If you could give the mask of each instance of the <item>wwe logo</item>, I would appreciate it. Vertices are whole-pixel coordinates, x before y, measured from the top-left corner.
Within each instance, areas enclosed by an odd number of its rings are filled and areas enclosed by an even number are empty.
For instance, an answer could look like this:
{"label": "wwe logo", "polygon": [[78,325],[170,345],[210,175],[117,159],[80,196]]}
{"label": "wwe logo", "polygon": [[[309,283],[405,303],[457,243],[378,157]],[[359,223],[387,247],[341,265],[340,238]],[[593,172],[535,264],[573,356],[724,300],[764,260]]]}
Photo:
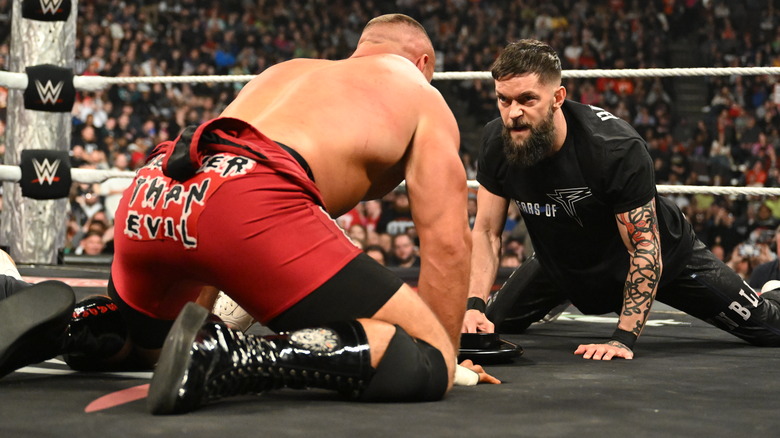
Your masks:
{"label": "wwe logo", "polygon": [[55,87],[49,79],[44,86],[40,81],[36,80],[35,83],[38,94],[42,102],[54,105],[59,98],[60,93],[64,85],[64,82],[58,82]]}
{"label": "wwe logo", "polygon": [[43,13],[55,14],[59,9],[63,0],[40,0],[41,9]]}
{"label": "wwe logo", "polygon": [[60,178],[55,176],[60,163],[59,159],[51,163],[45,158],[42,163],[35,159],[33,159],[33,164],[37,179],[31,182],[38,182],[41,186],[45,180],[50,185],[52,185],[54,181],[59,181]]}

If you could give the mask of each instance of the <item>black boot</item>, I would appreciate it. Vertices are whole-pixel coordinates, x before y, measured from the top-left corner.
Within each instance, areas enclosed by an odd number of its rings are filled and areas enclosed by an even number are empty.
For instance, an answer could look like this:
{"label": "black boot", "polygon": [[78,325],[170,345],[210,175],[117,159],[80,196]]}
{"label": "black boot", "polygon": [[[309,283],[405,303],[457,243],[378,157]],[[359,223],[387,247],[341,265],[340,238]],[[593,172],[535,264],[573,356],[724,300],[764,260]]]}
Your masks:
{"label": "black boot", "polygon": [[331,324],[326,327],[298,330],[286,335],[260,337],[246,334],[229,328],[206,310],[194,303],[188,303],[177,318],[166,340],[150,386],[148,398],[148,407],[152,414],[172,414],[189,412],[210,401],[229,396],[260,392],[284,387],[297,388],[325,388],[356,396],[364,390],[373,373],[366,335],[361,325],[355,321]]}
{"label": "black boot", "polygon": [[0,377],[25,366],[53,358],[61,353],[62,340],[65,335],[75,302],[75,295],[71,287],[59,281],[45,281],[34,285],[0,302]]}

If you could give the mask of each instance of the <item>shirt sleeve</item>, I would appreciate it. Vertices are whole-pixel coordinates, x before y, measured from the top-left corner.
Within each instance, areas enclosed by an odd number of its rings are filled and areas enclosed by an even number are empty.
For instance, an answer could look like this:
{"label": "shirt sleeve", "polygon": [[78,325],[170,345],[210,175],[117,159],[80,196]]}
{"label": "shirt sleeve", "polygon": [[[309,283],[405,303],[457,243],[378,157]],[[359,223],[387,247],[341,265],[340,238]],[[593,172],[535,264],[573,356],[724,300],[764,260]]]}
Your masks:
{"label": "shirt sleeve", "polygon": [[495,119],[487,124],[483,130],[480,150],[478,155],[477,176],[477,180],[481,186],[493,194],[506,198],[505,192],[503,188],[506,175],[506,161],[503,151],[503,141],[501,135],[501,129],[502,125],[500,119]]}
{"label": "shirt sleeve", "polygon": [[609,145],[605,159],[606,165],[604,171],[606,196],[615,213],[623,213],[646,204],[656,196],[656,189],[654,167],[645,142],[640,137],[630,137],[618,141],[614,141]]}

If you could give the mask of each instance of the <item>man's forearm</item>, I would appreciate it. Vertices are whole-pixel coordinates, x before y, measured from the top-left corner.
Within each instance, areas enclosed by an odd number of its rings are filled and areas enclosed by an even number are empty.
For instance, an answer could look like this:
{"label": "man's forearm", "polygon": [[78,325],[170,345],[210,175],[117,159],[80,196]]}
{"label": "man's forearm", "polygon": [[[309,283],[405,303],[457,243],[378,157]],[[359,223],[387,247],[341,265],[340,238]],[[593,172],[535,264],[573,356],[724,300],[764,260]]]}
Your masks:
{"label": "man's forearm", "polygon": [[647,255],[657,253],[654,251],[637,256],[632,257],[631,263],[624,290],[624,299],[617,329],[611,338],[633,349],[633,343],[640,335],[647,321],[656,293],[662,270],[660,259]]}
{"label": "man's forearm", "polygon": [[625,341],[631,343],[631,337],[635,340],[642,332],[654,300],[662,272],[662,260],[659,234],[656,225],[657,221],[654,209],[654,202],[650,202],[645,206],[624,214],[618,215],[619,223],[625,226],[628,245],[632,250],[630,258],[629,267],[624,289],[624,300],[618,326],[613,339],[617,338],[625,345],[631,348]]}
{"label": "man's forearm", "polygon": [[418,284],[418,293],[436,315],[446,330],[456,349],[459,344],[461,328],[464,316],[468,282],[470,269],[469,265],[471,245],[469,235],[462,240],[443,247],[448,249],[442,250],[442,246],[437,246],[434,254],[428,253],[425,246],[421,246],[421,266]]}
{"label": "man's forearm", "polygon": [[487,301],[495,279],[498,267],[499,255],[501,242],[500,239],[490,237],[481,233],[474,233],[472,238],[473,244],[471,259],[471,275],[469,281],[468,297],[477,297]]}

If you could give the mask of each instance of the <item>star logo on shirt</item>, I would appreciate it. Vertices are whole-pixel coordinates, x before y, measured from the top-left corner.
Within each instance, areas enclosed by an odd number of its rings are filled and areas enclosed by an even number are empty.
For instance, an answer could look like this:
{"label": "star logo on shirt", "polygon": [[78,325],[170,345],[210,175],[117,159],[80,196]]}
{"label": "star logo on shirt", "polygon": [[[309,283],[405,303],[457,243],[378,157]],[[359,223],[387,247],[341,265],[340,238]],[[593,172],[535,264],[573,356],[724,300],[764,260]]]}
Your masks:
{"label": "star logo on shirt", "polygon": [[553,194],[548,193],[547,195],[562,206],[566,213],[582,227],[583,225],[580,218],[579,218],[575,208],[575,203],[576,203],[593,195],[589,187],[582,187],[578,188],[556,189]]}

